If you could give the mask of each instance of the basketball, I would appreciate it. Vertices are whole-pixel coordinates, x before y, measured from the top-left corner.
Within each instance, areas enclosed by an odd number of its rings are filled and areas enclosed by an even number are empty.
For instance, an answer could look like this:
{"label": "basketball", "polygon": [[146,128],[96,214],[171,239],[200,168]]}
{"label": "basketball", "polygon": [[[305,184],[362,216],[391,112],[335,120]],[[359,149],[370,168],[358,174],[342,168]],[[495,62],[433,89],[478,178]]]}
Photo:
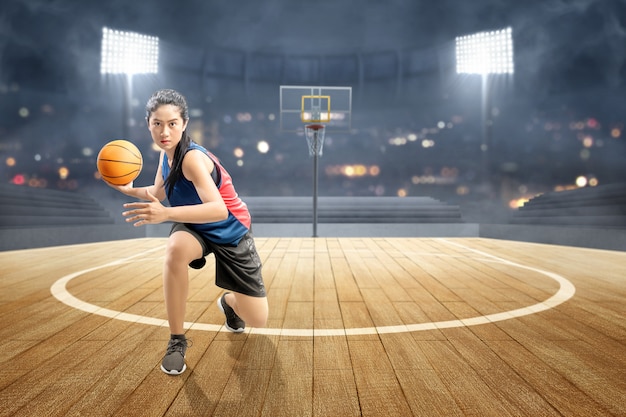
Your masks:
{"label": "basketball", "polygon": [[97,167],[98,171],[104,180],[113,185],[124,185],[128,184],[138,177],[141,171],[143,163],[142,155],[138,148],[132,143],[126,140],[114,140],[104,145],[100,151],[97,158]]}

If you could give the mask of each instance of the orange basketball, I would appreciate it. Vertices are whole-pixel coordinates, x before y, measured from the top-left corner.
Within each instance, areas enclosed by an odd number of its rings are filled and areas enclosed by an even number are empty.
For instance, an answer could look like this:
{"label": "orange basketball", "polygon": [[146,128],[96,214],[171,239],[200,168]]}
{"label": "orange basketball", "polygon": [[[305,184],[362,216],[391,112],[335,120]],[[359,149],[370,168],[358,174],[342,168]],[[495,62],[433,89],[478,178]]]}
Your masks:
{"label": "orange basketball", "polygon": [[137,147],[132,143],[126,140],[114,140],[103,146],[98,155],[97,160],[97,168],[103,179],[109,183],[116,185],[124,185],[133,181],[141,172],[143,161],[141,153]]}

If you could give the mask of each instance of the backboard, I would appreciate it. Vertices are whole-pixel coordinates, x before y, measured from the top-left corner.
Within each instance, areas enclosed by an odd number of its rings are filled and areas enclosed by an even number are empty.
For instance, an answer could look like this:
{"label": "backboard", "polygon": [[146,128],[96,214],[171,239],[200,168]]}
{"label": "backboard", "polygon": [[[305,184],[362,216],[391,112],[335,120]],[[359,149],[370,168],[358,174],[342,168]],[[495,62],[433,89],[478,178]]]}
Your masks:
{"label": "backboard", "polygon": [[327,132],[348,132],[351,128],[352,92],[352,87],[316,86],[280,86],[280,129],[285,132],[296,132],[304,130],[305,125],[312,124],[324,124]]}

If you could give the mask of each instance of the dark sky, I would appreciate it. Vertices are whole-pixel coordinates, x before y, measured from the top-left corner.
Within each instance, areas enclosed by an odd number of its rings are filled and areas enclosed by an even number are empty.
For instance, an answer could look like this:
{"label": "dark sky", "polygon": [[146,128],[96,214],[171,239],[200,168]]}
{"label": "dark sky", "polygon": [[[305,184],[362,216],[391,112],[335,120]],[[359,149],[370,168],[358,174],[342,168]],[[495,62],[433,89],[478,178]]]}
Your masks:
{"label": "dark sky", "polygon": [[434,1],[410,0],[255,0],[136,1],[120,0],[3,0],[0,10],[0,81],[10,78],[15,71],[35,71],[29,63],[37,62],[41,70],[53,74],[98,45],[102,25],[159,36],[163,41],[193,48],[230,48],[244,51],[295,54],[344,54],[409,48],[434,47],[453,40],[455,36],[508,26],[514,27],[516,60],[523,62],[520,77],[543,75],[547,77],[563,74],[574,81],[596,76],[612,87],[621,85],[626,71],[626,0],[443,0]]}
{"label": "dark sky", "polygon": [[234,1],[212,0],[179,1],[77,0],[3,0],[0,15],[3,38],[18,36],[37,40],[37,32],[54,37],[75,29],[99,28],[104,25],[145,32],[175,41],[198,45],[210,45],[257,50],[318,53],[364,51],[401,47],[426,45],[447,40],[461,34],[511,25],[521,32],[531,31],[544,34],[554,42],[593,42],[610,37],[625,39],[625,9],[624,0],[443,0],[433,1],[411,0],[321,0],[312,1],[294,0]]}

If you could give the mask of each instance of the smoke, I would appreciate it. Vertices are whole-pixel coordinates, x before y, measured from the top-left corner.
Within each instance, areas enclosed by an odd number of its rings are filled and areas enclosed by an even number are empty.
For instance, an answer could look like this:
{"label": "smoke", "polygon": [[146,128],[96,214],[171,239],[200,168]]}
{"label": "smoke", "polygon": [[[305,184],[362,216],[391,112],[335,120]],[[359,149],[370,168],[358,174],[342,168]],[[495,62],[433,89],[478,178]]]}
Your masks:
{"label": "smoke", "polygon": [[526,88],[532,88],[537,96],[542,97],[574,88],[589,88],[605,86],[618,87],[624,85],[623,70],[626,59],[626,51],[623,47],[626,37],[626,28],[620,18],[625,16],[626,8],[623,2],[610,0],[547,0],[530,5],[519,12],[514,18],[513,24],[516,41],[516,70],[527,83]]}
{"label": "smoke", "polygon": [[249,51],[300,54],[350,53],[383,49],[392,49],[399,43],[412,42],[415,29],[420,27],[422,15],[419,11],[418,2],[395,0],[391,2],[369,1],[347,1],[319,0],[314,2],[293,0],[270,0],[262,2],[210,2],[206,5],[197,4],[199,16],[210,16],[210,24],[201,25],[194,17],[190,16],[191,28],[203,28],[189,41],[201,45],[212,45]]}

